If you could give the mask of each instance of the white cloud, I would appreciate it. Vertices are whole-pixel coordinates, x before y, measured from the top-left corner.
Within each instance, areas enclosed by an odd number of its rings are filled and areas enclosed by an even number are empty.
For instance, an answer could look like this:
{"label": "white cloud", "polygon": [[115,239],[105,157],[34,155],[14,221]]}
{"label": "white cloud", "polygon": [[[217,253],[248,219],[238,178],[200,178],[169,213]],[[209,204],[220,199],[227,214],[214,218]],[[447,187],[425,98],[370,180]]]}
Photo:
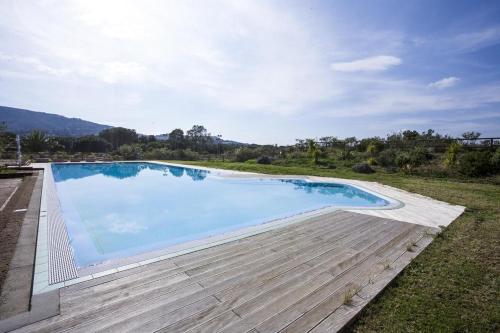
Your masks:
{"label": "white cloud", "polygon": [[383,71],[388,69],[394,66],[401,64],[401,59],[393,56],[383,55],[371,57],[356,60],[348,62],[339,62],[331,64],[331,68],[335,71],[344,72],[375,71]]}
{"label": "white cloud", "polygon": [[458,84],[461,80],[460,78],[451,76],[453,77],[447,77],[437,81],[433,82],[428,85],[428,87],[433,88],[440,89],[444,89],[452,87]]}
{"label": "white cloud", "polygon": [[466,52],[469,51],[474,51],[486,47],[500,43],[500,26],[494,26],[478,31],[462,33],[455,36],[452,40],[458,50]]}
{"label": "white cloud", "polygon": [[145,79],[147,70],[146,66],[133,62],[124,62],[114,61],[116,62],[96,63],[91,63],[83,65],[78,72],[82,75],[98,79],[103,82],[112,84],[113,83],[126,82],[124,83],[140,82]]}
{"label": "white cloud", "polygon": [[147,227],[139,222],[135,221],[124,221],[123,216],[119,216],[119,215],[115,213],[111,213],[104,216],[105,223],[108,227],[109,232],[117,234],[137,234],[143,231],[148,229]]}
{"label": "white cloud", "polygon": [[16,1],[11,3],[17,15],[5,22],[6,26],[19,26],[19,44],[42,55],[41,59],[50,59],[65,66],[74,82],[79,80],[87,84],[119,84],[123,86],[140,83],[143,89],[160,90],[167,96],[188,96],[211,103],[213,107],[239,111],[247,110],[288,114],[304,109],[311,104],[325,101],[334,94],[333,80],[328,73],[327,56],[317,42],[318,37],[291,10],[285,11],[268,2],[237,2],[222,0],[194,3],[179,1],[112,1],[73,0],[62,4],[55,2],[42,2],[35,5]]}
{"label": "white cloud", "polygon": [[[69,73],[69,70],[66,69],[53,67],[48,65],[44,62],[37,58],[32,56],[12,56],[0,51],[0,61],[7,61],[18,66],[19,66],[27,72],[34,70],[43,73],[55,76],[63,76]],[[29,67],[25,66],[28,65]]]}
{"label": "white cloud", "polygon": [[347,105],[333,105],[323,112],[323,115],[331,117],[348,117],[377,115],[400,114],[411,114],[428,111],[448,111],[453,112],[457,110],[468,110],[480,108],[485,108],[500,102],[500,83],[495,83],[476,86],[464,91],[443,92],[442,90],[429,90],[426,86],[407,81],[376,80],[372,80],[363,84],[360,83],[350,84],[350,88],[359,92],[354,99]]}

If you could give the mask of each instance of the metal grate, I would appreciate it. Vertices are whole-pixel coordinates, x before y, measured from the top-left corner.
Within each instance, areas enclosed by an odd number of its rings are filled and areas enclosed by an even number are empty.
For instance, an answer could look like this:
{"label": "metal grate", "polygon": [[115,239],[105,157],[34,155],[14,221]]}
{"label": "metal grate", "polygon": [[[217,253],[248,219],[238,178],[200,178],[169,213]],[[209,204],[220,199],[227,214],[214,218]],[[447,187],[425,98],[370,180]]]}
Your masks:
{"label": "metal grate", "polygon": [[47,206],[48,230],[48,237],[49,245],[48,249],[49,255],[49,284],[54,284],[79,277],[74,260],[73,252],[69,240],[64,219],[61,213],[60,205],[50,166],[45,169],[48,173],[47,182]]}

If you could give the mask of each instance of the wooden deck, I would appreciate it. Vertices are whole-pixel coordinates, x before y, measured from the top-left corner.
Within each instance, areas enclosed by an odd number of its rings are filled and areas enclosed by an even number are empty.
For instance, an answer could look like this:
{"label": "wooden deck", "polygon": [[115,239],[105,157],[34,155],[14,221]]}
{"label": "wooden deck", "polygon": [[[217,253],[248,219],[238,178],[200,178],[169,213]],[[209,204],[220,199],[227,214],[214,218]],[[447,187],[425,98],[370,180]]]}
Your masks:
{"label": "wooden deck", "polygon": [[357,313],[432,240],[428,233],[429,227],[344,211],[339,211],[244,239],[91,280],[67,287],[60,290],[60,315],[20,328],[18,332],[57,332],[61,331],[88,332],[100,331],[121,332],[331,332],[339,329]]}

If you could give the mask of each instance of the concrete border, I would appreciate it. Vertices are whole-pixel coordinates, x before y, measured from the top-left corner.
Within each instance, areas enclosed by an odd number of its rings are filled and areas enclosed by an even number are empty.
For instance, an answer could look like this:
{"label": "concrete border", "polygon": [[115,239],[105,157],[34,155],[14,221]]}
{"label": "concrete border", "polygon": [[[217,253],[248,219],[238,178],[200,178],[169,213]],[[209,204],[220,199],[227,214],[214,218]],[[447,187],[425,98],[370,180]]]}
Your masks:
{"label": "concrete border", "polygon": [[49,292],[32,296],[31,301],[31,307],[30,311],[21,313],[17,315],[8,318],[4,320],[0,321],[0,333],[11,331],[22,327],[60,314],[60,291],[58,289]]}

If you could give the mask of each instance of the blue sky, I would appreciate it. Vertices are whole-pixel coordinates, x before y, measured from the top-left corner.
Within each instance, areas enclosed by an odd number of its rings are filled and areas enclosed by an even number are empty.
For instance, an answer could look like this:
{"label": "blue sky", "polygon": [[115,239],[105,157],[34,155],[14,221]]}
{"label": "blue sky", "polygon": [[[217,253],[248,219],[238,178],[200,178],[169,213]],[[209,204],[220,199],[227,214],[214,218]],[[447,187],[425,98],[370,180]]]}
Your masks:
{"label": "blue sky", "polygon": [[328,135],[366,137],[410,129],[425,130],[429,128],[453,135],[473,130],[492,136],[500,136],[500,1],[289,1],[97,1],[92,0],[56,1],[30,1],[0,0],[0,104],[59,114],[117,126],[134,128],[141,133],[164,133],[178,127],[188,129],[194,124],[203,124],[214,134],[221,134],[224,138],[257,143],[293,143],[295,138],[319,137]]}

